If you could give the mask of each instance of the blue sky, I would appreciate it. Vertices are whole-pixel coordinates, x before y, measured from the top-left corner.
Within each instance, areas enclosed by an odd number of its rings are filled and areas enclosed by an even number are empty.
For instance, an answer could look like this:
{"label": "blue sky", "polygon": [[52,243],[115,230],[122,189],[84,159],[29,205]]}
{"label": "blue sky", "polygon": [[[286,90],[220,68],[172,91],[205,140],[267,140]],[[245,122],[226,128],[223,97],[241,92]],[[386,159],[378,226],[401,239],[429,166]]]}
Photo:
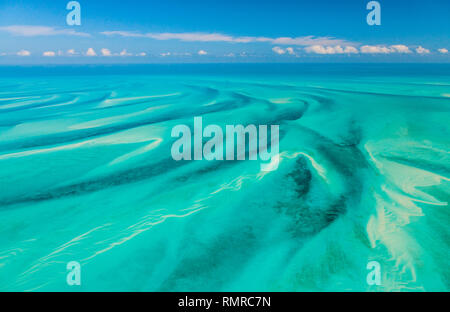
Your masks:
{"label": "blue sky", "polygon": [[254,62],[449,62],[450,1],[446,0],[381,0],[381,26],[369,26],[366,21],[368,0],[320,0],[308,1],[224,0],[206,1],[174,0],[155,1],[81,0],[81,26],[67,26],[66,21],[68,0],[18,0],[12,1],[0,0],[0,64],[89,63]]}

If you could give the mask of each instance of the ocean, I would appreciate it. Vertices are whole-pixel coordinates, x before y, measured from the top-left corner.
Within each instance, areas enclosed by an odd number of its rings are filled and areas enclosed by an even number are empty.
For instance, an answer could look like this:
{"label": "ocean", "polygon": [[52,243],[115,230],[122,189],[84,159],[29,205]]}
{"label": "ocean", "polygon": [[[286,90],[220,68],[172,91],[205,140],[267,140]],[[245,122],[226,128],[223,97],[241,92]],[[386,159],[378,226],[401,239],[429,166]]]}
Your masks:
{"label": "ocean", "polygon": [[[180,64],[172,65],[0,67],[0,291],[450,291],[449,247],[450,147],[450,64]],[[262,172],[259,160],[231,161],[176,161],[171,157],[172,129],[178,125],[193,125],[194,117],[202,117],[204,124],[225,125],[279,125],[279,165],[276,171]],[[81,267],[81,286],[69,286],[67,263],[77,261]],[[367,264],[373,260],[380,264],[381,285],[367,283]]]}

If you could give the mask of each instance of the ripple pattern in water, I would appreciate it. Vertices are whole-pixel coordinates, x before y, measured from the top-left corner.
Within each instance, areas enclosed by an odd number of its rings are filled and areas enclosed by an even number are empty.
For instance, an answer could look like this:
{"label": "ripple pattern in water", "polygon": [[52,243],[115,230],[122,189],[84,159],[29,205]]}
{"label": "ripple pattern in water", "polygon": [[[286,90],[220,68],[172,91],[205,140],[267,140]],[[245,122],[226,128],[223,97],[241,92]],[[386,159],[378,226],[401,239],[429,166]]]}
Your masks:
{"label": "ripple pattern in water", "polygon": [[[449,257],[450,143],[450,81],[449,77],[409,77],[398,75],[353,78],[321,75],[260,76],[230,75],[114,75],[18,77],[0,78],[0,291],[73,291],[66,283],[66,264],[74,260],[82,263],[82,291],[422,291],[448,291],[450,287]],[[276,124],[280,125],[280,166],[275,172],[261,172],[259,161],[205,161],[175,162],[171,157],[171,129],[178,124],[192,125],[194,116],[203,116],[203,124]],[[382,286],[368,286],[366,264],[374,259],[382,265]]]}

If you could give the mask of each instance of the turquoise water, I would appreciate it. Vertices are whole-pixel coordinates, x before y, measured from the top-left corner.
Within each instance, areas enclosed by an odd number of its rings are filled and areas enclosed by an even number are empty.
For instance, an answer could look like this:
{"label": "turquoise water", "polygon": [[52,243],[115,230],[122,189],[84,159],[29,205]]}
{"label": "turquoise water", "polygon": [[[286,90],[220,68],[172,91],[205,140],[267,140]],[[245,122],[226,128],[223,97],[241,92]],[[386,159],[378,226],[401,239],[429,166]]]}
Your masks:
{"label": "turquoise water", "polygon": [[[449,255],[450,145],[450,66],[446,65],[191,65],[124,67],[2,67],[0,74],[0,291],[448,291],[450,287]],[[192,125],[194,116],[202,116],[204,124],[280,125],[280,163],[277,171],[261,172],[259,161],[174,161],[171,157],[171,129],[178,124]],[[66,264],[77,260],[81,265],[81,286],[68,286]],[[381,266],[382,284],[369,286],[366,281],[369,261],[378,261]]]}

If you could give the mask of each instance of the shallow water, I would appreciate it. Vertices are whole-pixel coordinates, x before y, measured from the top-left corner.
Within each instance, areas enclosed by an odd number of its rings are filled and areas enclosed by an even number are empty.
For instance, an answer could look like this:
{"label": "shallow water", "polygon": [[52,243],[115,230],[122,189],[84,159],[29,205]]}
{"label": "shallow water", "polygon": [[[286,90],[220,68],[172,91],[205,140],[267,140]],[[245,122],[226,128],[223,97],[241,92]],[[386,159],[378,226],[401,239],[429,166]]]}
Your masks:
{"label": "shallow water", "polygon": [[[450,287],[449,257],[450,141],[450,67],[446,65],[309,65],[233,65],[229,71],[222,66],[84,68],[0,68],[0,290],[5,291],[427,291],[448,291]],[[203,116],[203,124],[275,124],[280,125],[280,166],[275,172],[262,172],[259,161],[174,161],[171,157],[171,129],[178,124],[192,125],[194,116]],[[77,260],[82,266],[82,286],[72,288],[66,284],[66,263]],[[382,286],[368,286],[366,264],[374,260],[381,264]]]}

